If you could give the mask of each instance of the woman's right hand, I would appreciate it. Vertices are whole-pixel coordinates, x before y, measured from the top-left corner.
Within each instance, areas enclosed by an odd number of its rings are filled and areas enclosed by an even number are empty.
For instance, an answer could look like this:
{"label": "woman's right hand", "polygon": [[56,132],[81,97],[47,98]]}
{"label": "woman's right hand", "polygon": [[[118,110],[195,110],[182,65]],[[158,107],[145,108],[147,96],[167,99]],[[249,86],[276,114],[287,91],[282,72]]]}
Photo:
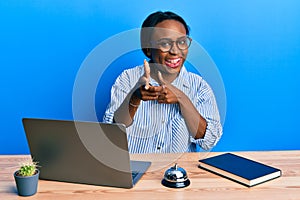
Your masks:
{"label": "woman's right hand", "polygon": [[150,68],[149,64],[145,59],[144,62],[144,75],[139,79],[138,84],[139,85],[138,87],[133,94],[133,95],[139,99],[144,101],[153,100],[157,100],[159,96],[163,90],[163,87],[161,86],[151,86],[150,81]]}

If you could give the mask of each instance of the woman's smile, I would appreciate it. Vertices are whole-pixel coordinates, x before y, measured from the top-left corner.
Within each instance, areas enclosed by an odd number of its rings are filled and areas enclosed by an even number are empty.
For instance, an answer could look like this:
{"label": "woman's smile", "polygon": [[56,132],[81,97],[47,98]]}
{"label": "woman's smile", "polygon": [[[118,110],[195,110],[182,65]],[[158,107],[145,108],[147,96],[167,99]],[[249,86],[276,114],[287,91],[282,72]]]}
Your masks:
{"label": "woman's smile", "polygon": [[164,63],[167,67],[174,68],[181,67],[182,59],[180,58],[168,58],[170,59],[165,59],[165,63]]}

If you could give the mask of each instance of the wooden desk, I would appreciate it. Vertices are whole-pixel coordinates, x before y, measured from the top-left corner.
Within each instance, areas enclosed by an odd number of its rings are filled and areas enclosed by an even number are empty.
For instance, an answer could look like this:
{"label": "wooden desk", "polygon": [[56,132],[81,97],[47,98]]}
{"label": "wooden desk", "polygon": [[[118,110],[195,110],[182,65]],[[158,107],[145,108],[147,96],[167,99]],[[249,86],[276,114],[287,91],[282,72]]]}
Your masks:
{"label": "wooden desk", "polygon": [[[270,181],[250,188],[244,186],[237,183],[213,174],[198,168],[197,160],[202,156],[198,153],[190,153],[179,155],[180,154],[132,155],[136,159],[151,160],[153,163],[151,167],[134,188],[130,189],[126,189],[67,183],[51,181],[39,180],[38,193],[31,197],[19,197],[16,192],[16,188],[13,176],[13,172],[17,169],[18,163],[23,159],[30,156],[0,156],[0,199],[6,200],[13,199],[42,199],[49,200],[53,199],[57,200],[78,199],[82,200],[97,199],[146,199],[205,199],[203,200],[215,199],[253,199],[257,200],[266,199],[300,199],[300,151],[265,151],[263,152],[233,152],[239,155],[282,169],[282,177]],[[167,188],[161,185],[161,180],[165,170],[174,165],[175,162],[186,170],[192,185],[185,188],[177,189]],[[220,153],[209,153],[209,157]]]}

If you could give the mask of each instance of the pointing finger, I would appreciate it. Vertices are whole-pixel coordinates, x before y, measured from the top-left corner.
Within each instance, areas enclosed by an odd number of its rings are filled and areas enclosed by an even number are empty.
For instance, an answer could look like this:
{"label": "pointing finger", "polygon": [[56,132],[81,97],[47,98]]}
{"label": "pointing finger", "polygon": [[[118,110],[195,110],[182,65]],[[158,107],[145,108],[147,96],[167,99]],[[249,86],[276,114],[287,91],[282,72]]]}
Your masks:
{"label": "pointing finger", "polygon": [[149,84],[150,78],[150,69],[149,64],[146,60],[145,58],[144,63],[144,69],[146,80],[145,89],[148,90],[150,86]]}
{"label": "pointing finger", "polygon": [[158,72],[158,78],[161,85],[164,86],[166,83],[162,76],[161,72],[159,70]]}

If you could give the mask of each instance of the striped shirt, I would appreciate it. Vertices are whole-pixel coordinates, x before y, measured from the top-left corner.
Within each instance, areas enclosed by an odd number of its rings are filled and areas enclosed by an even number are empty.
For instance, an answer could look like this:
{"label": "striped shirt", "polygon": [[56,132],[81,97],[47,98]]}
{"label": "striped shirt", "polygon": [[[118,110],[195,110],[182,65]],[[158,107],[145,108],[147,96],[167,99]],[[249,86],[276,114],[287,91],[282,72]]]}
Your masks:
{"label": "striped shirt", "polygon": [[[180,108],[178,104],[163,104],[156,101],[141,101],[141,102],[134,116],[132,124],[126,128],[129,148],[129,153],[168,153],[191,152],[197,151],[196,145],[199,145],[203,150],[208,150],[215,146],[222,134],[222,127],[220,122],[220,118],[215,98],[212,90],[205,80],[201,76],[187,71],[185,67],[183,66],[177,78],[171,83],[176,87],[185,93],[189,98],[198,111],[206,120],[207,126],[204,138],[195,140],[189,132],[184,119],[180,112]],[[141,76],[144,74],[144,66],[137,66],[137,67],[125,70],[117,79],[111,90],[111,99],[102,121],[109,123],[113,123],[114,112],[118,109],[128,94],[136,84]],[[150,78],[150,84],[154,86],[160,85],[154,79]]]}

